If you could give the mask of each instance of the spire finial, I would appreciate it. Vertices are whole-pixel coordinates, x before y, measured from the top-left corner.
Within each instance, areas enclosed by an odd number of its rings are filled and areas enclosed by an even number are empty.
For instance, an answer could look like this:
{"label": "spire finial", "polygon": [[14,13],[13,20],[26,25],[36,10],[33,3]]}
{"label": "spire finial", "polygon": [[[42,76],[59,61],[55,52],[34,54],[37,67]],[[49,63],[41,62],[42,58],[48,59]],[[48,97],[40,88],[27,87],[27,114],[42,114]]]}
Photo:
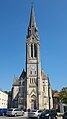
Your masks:
{"label": "spire finial", "polygon": [[34,13],[34,8],[33,3],[32,1],[31,13],[30,20],[29,27],[35,26],[36,28],[36,23]]}
{"label": "spire finial", "polygon": [[28,30],[28,34],[27,38],[31,36],[32,34],[36,34],[34,35],[38,36],[38,30],[36,24],[34,12],[34,7],[32,2],[31,11],[30,20]]}

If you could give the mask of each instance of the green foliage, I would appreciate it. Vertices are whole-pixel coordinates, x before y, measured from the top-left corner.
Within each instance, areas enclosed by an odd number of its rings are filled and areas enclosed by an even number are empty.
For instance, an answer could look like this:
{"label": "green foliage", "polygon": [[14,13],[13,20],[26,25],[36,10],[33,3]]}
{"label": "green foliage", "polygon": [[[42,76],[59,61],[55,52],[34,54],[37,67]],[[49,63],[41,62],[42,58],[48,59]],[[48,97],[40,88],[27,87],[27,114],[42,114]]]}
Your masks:
{"label": "green foliage", "polygon": [[61,91],[59,93],[59,98],[60,102],[67,104],[67,87],[63,87]]}

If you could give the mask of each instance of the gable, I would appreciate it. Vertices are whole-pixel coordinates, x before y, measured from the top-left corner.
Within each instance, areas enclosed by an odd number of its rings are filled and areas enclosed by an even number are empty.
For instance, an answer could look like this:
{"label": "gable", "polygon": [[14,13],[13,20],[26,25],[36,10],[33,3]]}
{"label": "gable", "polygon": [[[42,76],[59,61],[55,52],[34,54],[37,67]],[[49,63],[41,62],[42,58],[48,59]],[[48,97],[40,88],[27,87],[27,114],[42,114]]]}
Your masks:
{"label": "gable", "polygon": [[35,36],[33,35],[27,39],[27,44],[34,43],[38,44],[39,43],[39,39]]}
{"label": "gable", "polygon": [[36,93],[34,89],[33,88],[30,94],[31,95],[35,95]]}

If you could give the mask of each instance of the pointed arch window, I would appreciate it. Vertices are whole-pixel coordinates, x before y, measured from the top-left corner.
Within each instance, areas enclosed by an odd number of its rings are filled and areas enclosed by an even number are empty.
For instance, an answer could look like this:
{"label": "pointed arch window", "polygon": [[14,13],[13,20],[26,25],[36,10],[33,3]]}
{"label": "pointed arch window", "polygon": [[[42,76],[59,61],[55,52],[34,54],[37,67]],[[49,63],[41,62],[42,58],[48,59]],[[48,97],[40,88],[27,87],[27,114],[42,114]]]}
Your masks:
{"label": "pointed arch window", "polygon": [[37,57],[37,44],[34,44],[34,57]]}
{"label": "pointed arch window", "polygon": [[31,44],[31,57],[33,57],[33,44]]}

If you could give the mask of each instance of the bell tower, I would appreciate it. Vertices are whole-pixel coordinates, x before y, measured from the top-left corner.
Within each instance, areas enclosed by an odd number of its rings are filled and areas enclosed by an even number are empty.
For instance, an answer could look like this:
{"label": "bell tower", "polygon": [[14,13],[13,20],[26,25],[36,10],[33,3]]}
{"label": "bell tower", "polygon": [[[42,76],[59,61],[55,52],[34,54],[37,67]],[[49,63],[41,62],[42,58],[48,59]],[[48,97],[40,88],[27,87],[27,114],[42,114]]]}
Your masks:
{"label": "bell tower", "polygon": [[27,80],[27,109],[35,109],[37,108],[38,110],[39,106],[39,91],[41,84],[40,85],[41,75],[41,71],[40,56],[40,41],[38,35],[38,27],[37,29],[34,13],[34,8],[32,5],[31,11],[30,20],[28,28],[28,33],[26,43],[26,64]]}

